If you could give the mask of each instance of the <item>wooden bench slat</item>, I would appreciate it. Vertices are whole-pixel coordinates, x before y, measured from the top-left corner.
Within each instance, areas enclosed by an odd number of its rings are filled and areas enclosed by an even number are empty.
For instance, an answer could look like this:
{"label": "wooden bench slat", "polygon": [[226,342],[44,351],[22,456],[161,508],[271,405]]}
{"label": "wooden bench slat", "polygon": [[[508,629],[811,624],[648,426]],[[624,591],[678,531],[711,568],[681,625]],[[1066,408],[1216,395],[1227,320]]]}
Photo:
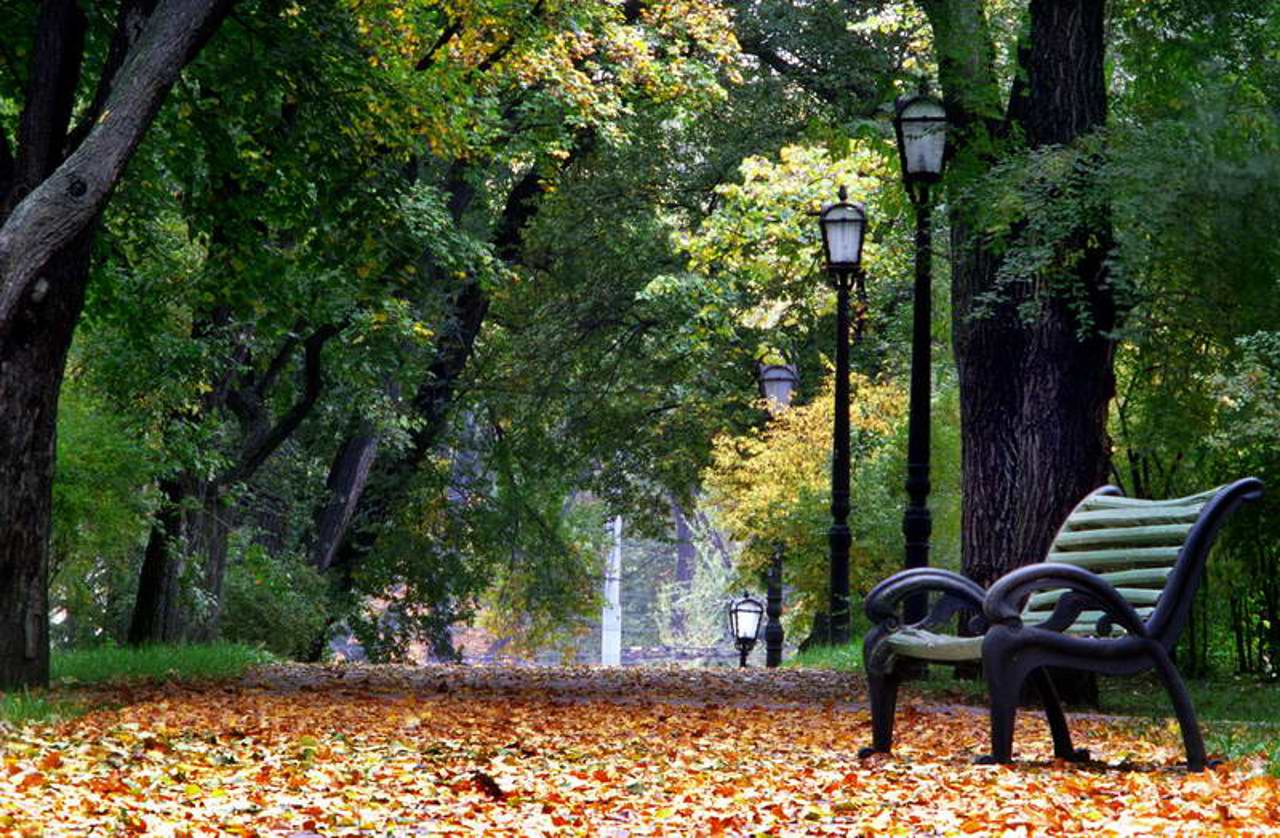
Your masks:
{"label": "wooden bench slat", "polygon": [[[1075,623],[1067,629],[1068,633],[1080,635],[1089,635],[1096,634],[1096,624],[1104,612],[1100,611],[1085,611],[1080,614]],[[1154,607],[1137,607],[1136,611],[1141,619],[1146,620],[1154,611]],[[1035,625],[1028,621],[1027,625]]]}
{"label": "wooden bench slat", "polygon": [[1092,529],[1130,527],[1154,525],[1192,523],[1198,518],[1201,510],[1199,506],[1179,506],[1175,507],[1140,508],[1136,509],[1108,509],[1073,513],[1068,519],[1065,525],[1065,531],[1075,531]]}
{"label": "wooden bench slat", "polygon": [[1178,524],[1097,529],[1060,533],[1054,542],[1053,549],[1060,552],[1094,546],[1116,548],[1135,546],[1180,545],[1190,531],[1192,524]]}
{"label": "wooden bench slat", "polygon": [[1150,508],[1188,506],[1202,506],[1217,493],[1218,489],[1179,498],[1155,500],[1144,499],[1113,495],[1094,495],[1087,498],[1080,505],[1081,509],[1089,510],[1096,509],[1117,509],[1146,507]]}
{"label": "wooden bench slat", "polygon": [[1153,585],[1162,588],[1172,571],[1172,565],[1162,567],[1139,568],[1130,570],[1105,572],[1099,575],[1115,587]]}
{"label": "wooden bench slat", "polygon": [[[1042,618],[1048,616],[1067,589],[1054,589],[1035,594],[1030,597],[1024,612],[1024,620],[1034,612],[1044,612],[1036,614]],[[1123,587],[1118,589],[1119,593],[1132,605],[1154,605],[1162,592],[1160,589]]]}
{"label": "wooden bench slat", "polygon": [[1113,565],[1166,563],[1170,565],[1176,560],[1181,550],[1181,546],[1164,546],[1121,549],[1087,550],[1064,552],[1055,551],[1048,554],[1047,561],[1074,565],[1088,569]]}

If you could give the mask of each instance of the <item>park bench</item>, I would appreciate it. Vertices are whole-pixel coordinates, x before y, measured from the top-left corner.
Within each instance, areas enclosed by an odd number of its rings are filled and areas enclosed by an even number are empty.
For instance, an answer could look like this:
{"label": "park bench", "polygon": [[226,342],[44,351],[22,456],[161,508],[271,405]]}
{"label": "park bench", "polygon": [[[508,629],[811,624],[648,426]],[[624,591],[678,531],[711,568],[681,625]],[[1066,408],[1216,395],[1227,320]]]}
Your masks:
{"label": "park bench", "polygon": [[[1190,770],[1199,771],[1205,766],[1204,746],[1186,687],[1169,657],[1185,625],[1216,534],[1234,508],[1261,497],[1262,483],[1252,477],[1199,494],[1164,501],[1128,498],[1112,485],[1093,491],[1076,506],[1057,533],[1045,561],[1015,569],[985,591],[970,579],[942,569],[924,568],[903,571],[881,582],[866,596],[865,611],[874,624],[863,643],[872,714],[873,742],[860,756],[891,750],[895,704],[903,659],[950,664],[981,661],[991,702],[991,754],[979,761],[1005,763],[1011,759],[1014,718],[1024,682],[1029,681],[1041,695],[1057,758],[1075,761],[1088,759],[1088,751],[1074,749],[1061,705],[1044,667],[1060,667],[1122,676],[1154,669],[1171,697],[1181,730]],[[902,625],[898,607],[912,595],[930,595],[933,607],[916,624]],[[968,625],[974,636],[961,637],[939,632],[962,613],[973,614]]]}

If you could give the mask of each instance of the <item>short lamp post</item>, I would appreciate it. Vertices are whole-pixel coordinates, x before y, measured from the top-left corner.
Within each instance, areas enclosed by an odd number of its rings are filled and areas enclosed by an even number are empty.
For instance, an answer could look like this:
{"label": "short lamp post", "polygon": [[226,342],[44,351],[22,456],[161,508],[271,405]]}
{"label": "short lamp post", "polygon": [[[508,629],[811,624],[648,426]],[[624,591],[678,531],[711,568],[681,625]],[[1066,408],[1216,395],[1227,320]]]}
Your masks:
{"label": "short lamp post", "polygon": [[850,510],[850,420],[849,343],[850,339],[849,296],[855,285],[862,286],[861,256],[866,220],[865,208],[860,204],[848,202],[845,188],[839,189],[839,201],[824,208],[819,217],[827,273],[837,295],[836,371],[834,405],[831,511],[833,522],[828,532],[830,557],[829,600],[829,644],[846,645],[850,639],[849,565],[851,537],[848,521]]}
{"label": "short lamp post", "polygon": [[734,638],[736,647],[740,655],[740,667],[746,667],[748,656],[757,642],[765,610],[764,604],[759,599],[744,592],[740,598],[733,599],[729,604],[728,613],[731,632]]}
{"label": "short lamp post", "polygon": [[[927,505],[930,487],[931,309],[931,269],[930,186],[940,180],[943,171],[947,123],[944,105],[925,95],[902,97],[897,103],[894,123],[904,184],[916,212],[915,271],[906,489],[908,496],[903,522],[906,569],[928,566],[931,514]],[[903,617],[908,624],[924,619],[927,607],[926,594],[912,595],[905,603]]]}

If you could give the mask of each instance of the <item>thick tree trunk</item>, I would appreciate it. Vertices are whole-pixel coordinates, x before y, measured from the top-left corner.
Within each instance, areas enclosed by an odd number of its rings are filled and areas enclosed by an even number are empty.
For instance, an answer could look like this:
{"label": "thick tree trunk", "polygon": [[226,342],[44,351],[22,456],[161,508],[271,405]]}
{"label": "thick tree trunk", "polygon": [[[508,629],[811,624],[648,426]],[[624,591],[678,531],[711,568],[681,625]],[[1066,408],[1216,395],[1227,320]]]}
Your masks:
{"label": "thick tree trunk", "polygon": [[[1006,293],[993,314],[974,316],[980,298],[995,289],[999,257],[983,248],[963,217],[952,219],[956,260],[953,269],[954,342],[960,383],[964,487],[962,522],[964,572],[985,586],[1012,568],[1043,559],[1057,527],[1080,498],[1107,479],[1109,455],[1105,426],[1109,402],[1114,394],[1113,342],[1108,336],[1115,324],[1115,307],[1106,286],[1104,256],[1111,239],[1108,219],[1100,218],[1072,235],[1070,244],[1080,249],[1074,280],[1083,286],[1093,323],[1082,324],[1062,295],[1046,290],[1040,281]],[[1014,94],[1009,115],[1021,123],[1030,147],[1069,143],[1106,122],[1106,96],[1103,75],[1103,4],[1095,0],[1033,0],[1031,4],[1031,44],[1022,54],[1027,86]],[[1039,312],[1028,319],[1019,310],[1030,300]]]}
{"label": "thick tree trunk", "polygon": [[83,303],[92,230],[88,230],[50,263],[43,280],[57,285],[62,293],[28,301],[17,310],[13,327],[0,343],[0,685],[6,688],[47,684],[49,668],[47,583],[58,397],[70,340]]}
{"label": "thick tree trunk", "polygon": [[0,328],[0,688],[48,683],[47,573],[57,405],[66,355],[83,303],[91,247],[98,220],[114,188],[183,66],[194,57],[231,8],[231,0],[163,0],[144,21],[131,3],[121,7],[121,21],[92,102],[84,112],[85,128],[67,133],[82,56],[84,18],[75,2],[52,0],[41,7],[15,156],[0,139]]}

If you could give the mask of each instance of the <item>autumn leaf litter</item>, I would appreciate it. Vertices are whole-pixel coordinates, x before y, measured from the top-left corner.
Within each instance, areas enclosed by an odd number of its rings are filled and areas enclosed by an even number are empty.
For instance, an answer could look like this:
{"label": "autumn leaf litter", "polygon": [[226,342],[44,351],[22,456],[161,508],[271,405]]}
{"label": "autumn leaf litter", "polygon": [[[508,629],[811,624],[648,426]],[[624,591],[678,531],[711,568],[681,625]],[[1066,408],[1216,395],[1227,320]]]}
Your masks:
{"label": "autumn leaf litter", "polygon": [[237,683],[121,689],[114,705],[59,724],[0,729],[5,769],[0,774],[0,832],[11,834],[297,835],[570,834],[1030,834],[1275,833],[1280,830],[1280,782],[1256,760],[1231,762],[1197,776],[1184,771],[1176,726],[1091,717],[1072,723],[1078,738],[1100,761],[1080,768],[1055,762],[1044,725],[1031,711],[1020,714],[1015,767],[975,766],[970,761],[986,747],[985,714],[972,708],[936,707],[907,697],[900,708],[896,754],[860,762],[855,752],[870,739],[862,686],[848,674],[813,671],[479,667],[310,666],[287,664],[264,667]]}

